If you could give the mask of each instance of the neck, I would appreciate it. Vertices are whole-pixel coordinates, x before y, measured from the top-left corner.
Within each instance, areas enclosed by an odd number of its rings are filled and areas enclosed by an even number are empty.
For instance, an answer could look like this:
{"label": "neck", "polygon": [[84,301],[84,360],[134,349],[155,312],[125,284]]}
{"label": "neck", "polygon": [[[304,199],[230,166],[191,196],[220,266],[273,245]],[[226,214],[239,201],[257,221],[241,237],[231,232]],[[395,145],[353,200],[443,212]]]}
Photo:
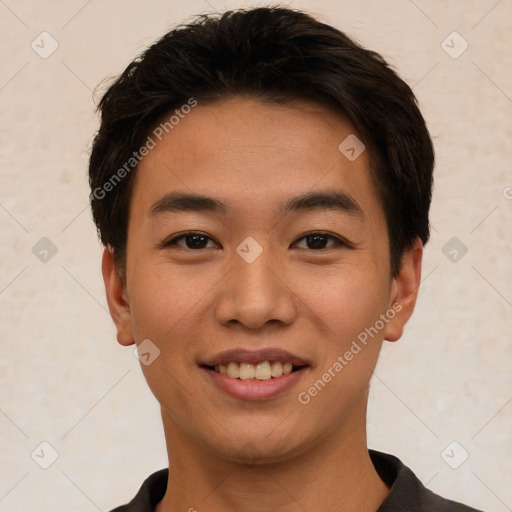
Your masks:
{"label": "neck", "polygon": [[[375,512],[390,491],[378,475],[370,459],[366,443],[365,414],[363,424],[341,426],[335,433],[325,436],[294,457],[270,463],[250,464],[226,459],[206,450],[182,431],[163,413],[170,466],[168,486],[164,498],[157,507],[156,512],[167,512],[205,510],[212,512],[290,512],[300,510],[342,510],[346,512]],[[361,433],[354,438],[354,432]]]}

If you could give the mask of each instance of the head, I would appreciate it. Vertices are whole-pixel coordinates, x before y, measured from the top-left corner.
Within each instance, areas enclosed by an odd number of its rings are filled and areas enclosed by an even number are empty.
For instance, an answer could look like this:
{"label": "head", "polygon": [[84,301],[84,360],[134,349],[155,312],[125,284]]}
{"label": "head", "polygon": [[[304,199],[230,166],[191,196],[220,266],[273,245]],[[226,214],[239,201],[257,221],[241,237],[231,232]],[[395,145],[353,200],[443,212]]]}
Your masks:
{"label": "head", "polygon": [[[434,155],[430,137],[412,91],[379,55],[358,45],[343,33],[300,12],[276,7],[230,12],[220,16],[202,16],[169,32],[129,65],[100,100],[101,125],[93,144],[89,167],[93,216],[105,249],[103,268],[109,305],[122,345],[151,341],[161,355],[142,369],[160,404],[170,432],[183,434],[227,458],[237,458],[249,442],[267,460],[299,452],[321,437],[340,431],[341,425],[362,427],[368,386],[383,339],[398,340],[414,306],[419,283],[422,249],[429,237],[428,211],[430,206]],[[242,401],[211,386],[210,367],[229,350],[287,350],[302,365],[292,399],[287,391],[266,400]],[[316,391],[306,392],[316,382]]]}

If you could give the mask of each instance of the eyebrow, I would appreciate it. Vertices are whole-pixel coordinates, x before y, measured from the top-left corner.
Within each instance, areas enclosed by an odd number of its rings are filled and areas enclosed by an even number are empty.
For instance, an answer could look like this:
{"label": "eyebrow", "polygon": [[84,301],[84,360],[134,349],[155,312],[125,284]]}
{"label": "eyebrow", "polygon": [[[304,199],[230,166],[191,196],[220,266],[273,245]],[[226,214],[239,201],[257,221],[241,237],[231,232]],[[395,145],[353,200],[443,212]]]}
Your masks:
{"label": "eyebrow", "polygon": [[[363,216],[363,211],[361,207],[353,197],[346,192],[329,189],[324,191],[310,192],[289,199],[283,202],[279,207],[279,213],[284,214],[294,211],[310,211],[314,210],[335,211],[355,216]],[[192,211],[225,214],[229,213],[229,207],[223,202],[217,199],[203,195],[176,192],[172,192],[167,194],[153,204],[150,209],[150,214],[153,216],[164,213],[183,212],[188,212]]]}

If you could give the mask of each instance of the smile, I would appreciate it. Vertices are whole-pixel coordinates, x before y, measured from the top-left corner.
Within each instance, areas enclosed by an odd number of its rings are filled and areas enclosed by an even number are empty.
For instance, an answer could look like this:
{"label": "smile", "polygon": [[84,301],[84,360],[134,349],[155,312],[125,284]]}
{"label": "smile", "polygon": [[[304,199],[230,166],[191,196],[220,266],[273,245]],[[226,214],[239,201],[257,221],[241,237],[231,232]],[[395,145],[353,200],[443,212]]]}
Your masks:
{"label": "smile", "polygon": [[266,360],[255,364],[248,362],[243,362],[231,361],[226,364],[219,364],[208,368],[233,379],[248,380],[258,380],[262,381],[280,377],[288,374],[301,368],[300,366],[293,366],[291,362],[271,361]]}
{"label": "smile", "polygon": [[205,357],[197,363],[214,388],[239,400],[259,401],[272,399],[284,394],[289,391],[311,370],[311,361],[285,350],[275,347],[262,347],[257,350],[239,347],[227,350]]}

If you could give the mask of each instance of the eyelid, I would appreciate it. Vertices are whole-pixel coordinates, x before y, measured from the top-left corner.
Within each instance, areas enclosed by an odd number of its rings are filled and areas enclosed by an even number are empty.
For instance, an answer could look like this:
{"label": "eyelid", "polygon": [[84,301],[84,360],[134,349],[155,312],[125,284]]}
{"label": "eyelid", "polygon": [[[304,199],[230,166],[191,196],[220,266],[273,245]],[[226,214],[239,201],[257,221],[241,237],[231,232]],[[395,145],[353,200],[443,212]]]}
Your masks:
{"label": "eyelid", "polygon": [[[303,249],[314,252],[320,252],[341,247],[353,248],[353,245],[344,238],[329,232],[320,230],[314,230],[303,234],[292,243],[292,246],[309,236],[318,235],[326,236],[328,238],[335,241],[334,245],[329,247],[318,249]],[[188,231],[180,233],[174,235],[170,238],[163,241],[159,246],[160,248],[164,248],[175,245],[181,247],[177,245],[177,241],[187,236],[196,235],[201,235],[212,241],[219,246],[222,247],[220,243],[219,243],[207,233],[199,231]],[[181,248],[192,251],[198,251],[202,249],[191,249],[184,247]]]}
{"label": "eyelid", "polygon": [[321,249],[305,249],[314,252],[320,252],[325,251],[336,248],[343,247],[353,248],[353,244],[352,244],[345,239],[341,237],[330,232],[319,230],[315,230],[302,234],[292,245],[298,244],[296,243],[302,240],[308,236],[319,235],[325,236],[335,241],[335,245]]}
{"label": "eyelid", "polygon": [[[159,248],[165,248],[170,246],[177,245],[177,241],[187,236],[196,235],[200,235],[205,237],[212,241],[216,244],[222,246],[217,241],[208,234],[204,232],[199,231],[195,231],[187,231],[173,235],[173,236],[165,240],[160,244],[159,243]],[[183,248],[193,251],[194,249]],[[177,246],[180,247],[182,246]]]}

